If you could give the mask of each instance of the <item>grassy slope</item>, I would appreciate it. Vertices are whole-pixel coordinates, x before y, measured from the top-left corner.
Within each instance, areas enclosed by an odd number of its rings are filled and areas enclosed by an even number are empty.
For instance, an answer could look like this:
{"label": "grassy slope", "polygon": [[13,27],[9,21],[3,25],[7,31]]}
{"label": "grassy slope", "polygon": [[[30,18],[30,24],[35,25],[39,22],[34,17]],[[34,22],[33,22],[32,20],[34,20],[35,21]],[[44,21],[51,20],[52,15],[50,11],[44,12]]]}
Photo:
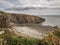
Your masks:
{"label": "grassy slope", "polygon": [[[34,38],[26,37],[18,36],[12,32],[8,31],[4,31],[7,33],[3,34],[3,37],[0,37],[5,40],[2,42],[6,41],[5,45],[60,45],[59,41],[60,43],[60,29],[56,29],[55,31],[49,33],[49,36],[45,37],[44,39],[40,40]],[[2,36],[1,34],[0,36]]]}

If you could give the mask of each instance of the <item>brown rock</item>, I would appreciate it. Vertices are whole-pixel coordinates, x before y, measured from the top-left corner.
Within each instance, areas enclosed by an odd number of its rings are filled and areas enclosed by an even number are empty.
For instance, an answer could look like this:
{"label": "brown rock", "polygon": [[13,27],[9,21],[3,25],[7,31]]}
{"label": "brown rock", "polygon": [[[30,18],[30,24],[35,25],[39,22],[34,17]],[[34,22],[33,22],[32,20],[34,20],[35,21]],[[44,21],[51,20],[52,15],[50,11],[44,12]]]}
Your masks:
{"label": "brown rock", "polygon": [[9,23],[8,17],[7,16],[4,12],[0,11],[0,28],[7,28]]}
{"label": "brown rock", "polygon": [[16,22],[18,21],[20,24],[37,24],[41,23],[45,21],[45,19],[37,16],[33,16],[24,14],[12,14],[13,16],[13,21]]}
{"label": "brown rock", "polygon": [[37,24],[41,23],[45,21],[45,19],[37,16],[35,16],[24,14],[17,14],[9,13],[5,13],[1,11],[0,12],[0,27],[3,27],[1,28],[5,27],[9,27],[11,23],[18,24]]}

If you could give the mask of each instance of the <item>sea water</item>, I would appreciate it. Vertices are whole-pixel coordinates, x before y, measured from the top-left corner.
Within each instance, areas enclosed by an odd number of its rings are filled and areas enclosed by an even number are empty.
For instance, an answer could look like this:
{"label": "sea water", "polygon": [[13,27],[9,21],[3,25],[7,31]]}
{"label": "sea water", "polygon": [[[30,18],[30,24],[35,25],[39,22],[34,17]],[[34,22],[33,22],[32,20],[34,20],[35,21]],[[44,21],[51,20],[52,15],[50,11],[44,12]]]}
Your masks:
{"label": "sea water", "polygon": [[59,26],[60,28],[60,16],[58,15],[59,16],[55,15],[57,16],[51,15],[48,16],[46,15],[42,16],[41,17],[45,18],[45,22],[41,23],[44,25],[56,26]]}

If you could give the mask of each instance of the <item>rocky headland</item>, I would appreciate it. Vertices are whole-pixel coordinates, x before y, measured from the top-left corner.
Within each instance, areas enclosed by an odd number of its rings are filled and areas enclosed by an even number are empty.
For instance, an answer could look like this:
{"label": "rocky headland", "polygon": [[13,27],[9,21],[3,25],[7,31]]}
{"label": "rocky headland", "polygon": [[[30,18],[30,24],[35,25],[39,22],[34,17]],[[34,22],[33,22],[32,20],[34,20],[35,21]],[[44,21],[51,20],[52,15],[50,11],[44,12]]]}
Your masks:
{"label": "rocky headland", "polygon": [[25,14],[18,14],[10,13],[6,13],[2,11],[0,11],[0,28],[7,29],[11,31],[20,36],[27,36],[36,38],[40,38],[40,39],[44,37],[45,36],[47,36],[49,32],[55,29],[56,28],[54,28],[50,26],[44,26],[40,24],[45,21],[45,19],[41,17],[31,15]]}

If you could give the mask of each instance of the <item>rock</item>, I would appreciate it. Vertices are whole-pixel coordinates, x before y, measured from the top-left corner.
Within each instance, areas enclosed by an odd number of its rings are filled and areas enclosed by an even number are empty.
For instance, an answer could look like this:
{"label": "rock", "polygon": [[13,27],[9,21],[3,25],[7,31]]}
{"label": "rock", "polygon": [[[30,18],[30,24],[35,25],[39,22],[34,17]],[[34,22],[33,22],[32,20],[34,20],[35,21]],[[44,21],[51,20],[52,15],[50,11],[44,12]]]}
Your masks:
{"label": "rock", "polygon": [[0,11],[0,28],[3,28],[8,27],[8,22],[9,24],[8,18],[6,14],[4,12]]}
{"label": "rock", "polygon": [[7,13],[0,11],[0,27],[8,27],[12,25],[10,24],[38,24],[44,22],[46,20],[44,18],[37,16],[30,15],[24,14],[17,14],[11,13]]}
{"label": "rock", "polygon": [[12,14],[13,18],[12,22],[16,23],[14,22],[16,22],[20,24],[37,24],[41,23],[45,21],[45,19],[37,16],[33,16],[25,14]]}

